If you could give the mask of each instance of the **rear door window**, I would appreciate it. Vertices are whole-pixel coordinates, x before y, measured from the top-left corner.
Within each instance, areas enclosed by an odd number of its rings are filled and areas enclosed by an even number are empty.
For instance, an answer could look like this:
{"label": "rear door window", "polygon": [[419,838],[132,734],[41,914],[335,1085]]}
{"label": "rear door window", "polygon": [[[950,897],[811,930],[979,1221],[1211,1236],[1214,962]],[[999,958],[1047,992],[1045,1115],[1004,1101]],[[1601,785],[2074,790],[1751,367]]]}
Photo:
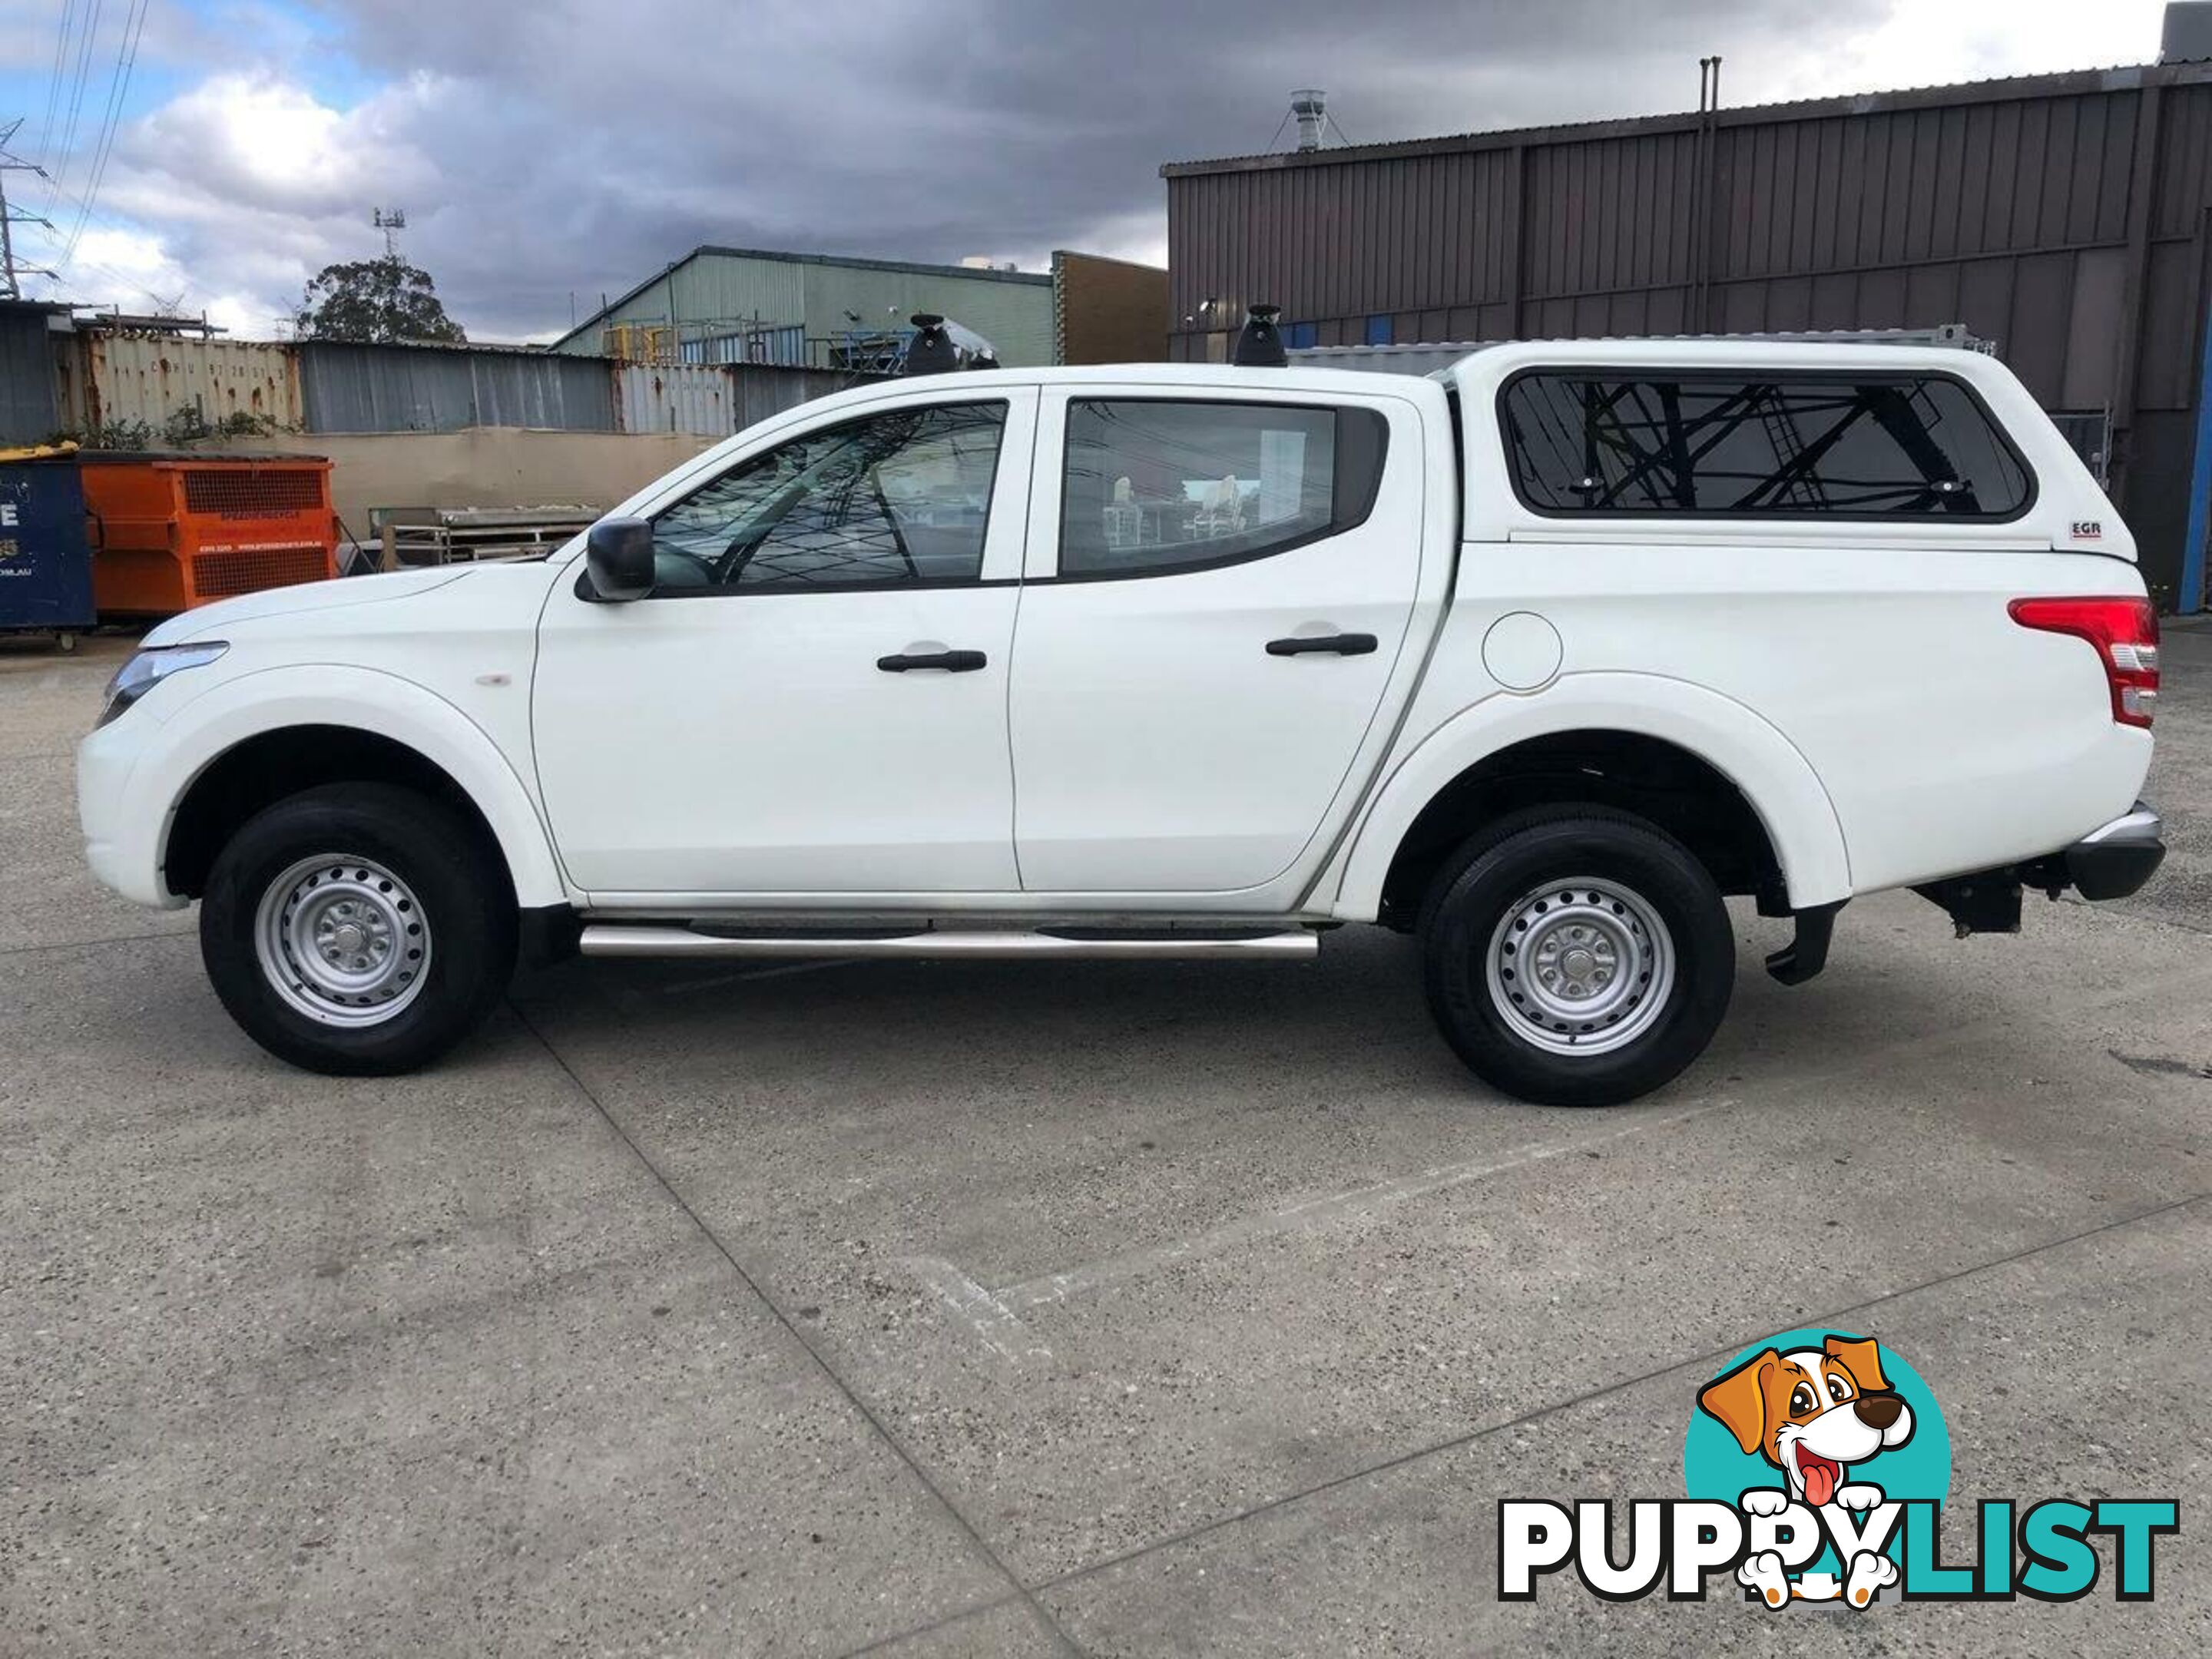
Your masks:
{"label": "rear door window", "polygon": [[2033,501],[2033,476],[1986,410],[1965,384],[1943,375],[1796,375],[1761,380],[1707,375],[1629,376],[1613,372],[1538,371],[1515,376],[1501,393],[1501,411],[1516,490],[1524,504],[1542,514],[1804,517],[1875,520],[1945,517],[1998,521],[2020,516]]}
{"label": "rear door window", "polygon": [[1134,576],[1221,565],[1267,556],[1355,527],[1372,509],[1382,466],[1388,426],[1380,414],[1363,408],[1170,399],[1075,400],[1068,405],[1059,569],[1061,576]]}

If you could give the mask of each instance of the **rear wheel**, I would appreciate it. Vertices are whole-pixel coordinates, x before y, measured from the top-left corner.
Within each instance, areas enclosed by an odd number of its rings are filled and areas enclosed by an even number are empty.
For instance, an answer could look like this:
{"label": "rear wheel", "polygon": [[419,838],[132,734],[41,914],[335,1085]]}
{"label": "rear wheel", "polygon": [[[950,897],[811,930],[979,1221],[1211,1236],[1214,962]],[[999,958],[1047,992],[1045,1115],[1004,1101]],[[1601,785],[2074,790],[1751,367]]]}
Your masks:
{"label": "rear wheel", "polygon": [[1674,1079],[1705,1049],[1726,1011],[1735,980],[1734,939],[1723,901],[1708,872],[1680,843],[1646,821],[1603,807],[1562,805],[1513,815],[1475,836],[1440,871],[1425,905],[1421,924],[1431,1008],[1449,1042],[1477,1075],[1513,1096],[1540,1104],[1607,1105],[1631,1100]]}
{"label": "rear wheel", "polygon": [[339,784],[312,789],[268,808],[245,824],[216,857],[204,897],[199,926],[204,964],[217,995],[239,1024],[270,1053],[308,1069],[330,1073],[387,1074],[413,1070],[441,1054],[481,1021],[505,988],[514,964],[518,918],[502,868],[477,834],[443,805],[413,792],[378,784]]}

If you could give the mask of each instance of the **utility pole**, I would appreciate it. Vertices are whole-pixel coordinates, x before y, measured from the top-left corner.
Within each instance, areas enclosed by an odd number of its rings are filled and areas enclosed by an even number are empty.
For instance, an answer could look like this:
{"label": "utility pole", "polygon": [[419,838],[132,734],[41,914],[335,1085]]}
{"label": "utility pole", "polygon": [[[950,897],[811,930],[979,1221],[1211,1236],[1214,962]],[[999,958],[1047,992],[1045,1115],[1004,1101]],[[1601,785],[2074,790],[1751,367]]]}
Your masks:
{"label": "utility pole", "polygon": [[17,222],[38,223],[52,230],[52,222],[36,215],[15,211],[9,207],[6,197],[6,174],[12,171],[25,171],[46,179],[44,168],[15,157],[8,148],[21,124],[22,117],[0,130],[0,297],[13,301],[21,299],[20,276],[25,274],[43,275],[58,281],[56,273],[45,268],[18,264],[14,254],[12,225]]}

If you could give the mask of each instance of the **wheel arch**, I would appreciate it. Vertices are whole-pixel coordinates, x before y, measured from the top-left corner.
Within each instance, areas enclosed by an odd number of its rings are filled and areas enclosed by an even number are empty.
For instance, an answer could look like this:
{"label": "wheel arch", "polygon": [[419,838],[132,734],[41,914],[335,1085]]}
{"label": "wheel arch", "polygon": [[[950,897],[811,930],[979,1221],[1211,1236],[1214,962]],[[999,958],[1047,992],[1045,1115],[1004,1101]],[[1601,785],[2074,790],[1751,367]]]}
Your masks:
{"label": "wheel arch", "polygon": [[[1778,730],[1740,703],[1705,689],[1656,676],[1571,675],[1540,697],[1498,694],[1443,720],[1393,769],[1348,841],[1331,908],[1341,918],[1402,921],[1407,889],[1454,844],[1492,817],[1527,805],[1586,799],[1640,812],[1693,846],[1732,891],[1760,891],[1758,883],[1727,865],[1730,855],[1766,860],[1779,897],[1795,908],[1838,901],[1851,893],[1847,848],[1832,801],[1809,763]],[[1717,805],[1705,820],[1670,801],[1702,789]]]}
{"label": "wheel arch", "polygon": [[419,685],[373,671],[323,667],[274,671],[242,677],[184,706],[166,725],[152,790],[168,804],[152,854],[167,892],[196,896],[224,836],[260,808],[319,784],[348,781],[396,782],[443,800],[480,831],[505,868],[520,908],[568,905],[572,900],[538,808],[508,758],[476,722]]}

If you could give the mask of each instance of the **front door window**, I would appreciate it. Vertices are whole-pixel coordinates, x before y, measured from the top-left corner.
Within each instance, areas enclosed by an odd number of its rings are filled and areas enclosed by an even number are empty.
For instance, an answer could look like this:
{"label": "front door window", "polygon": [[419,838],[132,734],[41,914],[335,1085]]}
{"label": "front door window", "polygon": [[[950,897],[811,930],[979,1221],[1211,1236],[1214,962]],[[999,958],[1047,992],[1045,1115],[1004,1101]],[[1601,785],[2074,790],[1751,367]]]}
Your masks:
{"label": "front door window", "polygon": [[859,585],[966,582],[979,577],[1006,411],[1003,402],[985,402],[901,409],[811,432],[744,461],[655,519],[656,598],[678,597],[703,590],[814,589]]}

